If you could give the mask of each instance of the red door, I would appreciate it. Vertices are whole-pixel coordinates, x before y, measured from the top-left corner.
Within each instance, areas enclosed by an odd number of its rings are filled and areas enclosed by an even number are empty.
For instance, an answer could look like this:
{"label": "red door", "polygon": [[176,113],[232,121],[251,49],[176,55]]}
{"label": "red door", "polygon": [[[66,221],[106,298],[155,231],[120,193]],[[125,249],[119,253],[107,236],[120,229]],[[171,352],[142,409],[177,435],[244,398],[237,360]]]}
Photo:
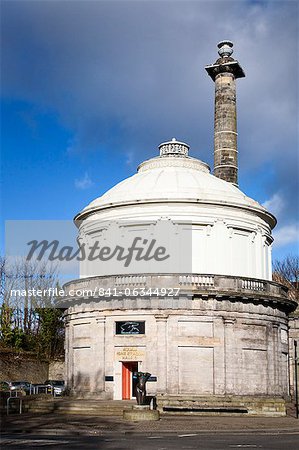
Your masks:
{"label": "red door", "polygon": [[123,362],[122,365],[122,398],[123,400],[127,400],[131,399],[134,394],[132,391],[133,389],[133,383],[132,378],[133,372],[138,371],[138,362]]}

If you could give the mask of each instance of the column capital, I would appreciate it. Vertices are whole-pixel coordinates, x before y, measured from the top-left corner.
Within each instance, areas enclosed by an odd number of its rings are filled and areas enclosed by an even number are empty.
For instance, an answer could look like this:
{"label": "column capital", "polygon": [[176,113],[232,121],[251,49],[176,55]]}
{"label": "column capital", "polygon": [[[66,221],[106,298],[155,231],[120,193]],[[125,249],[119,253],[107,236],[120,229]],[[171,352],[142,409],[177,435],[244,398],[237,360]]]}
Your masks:
{"label": "column capital", "polygon": [[236,319],[231,317],[223,317],[223,323],[226,325],[234,325],[236,323]]}
{"label": "column capital", "polygon": [[154,315],[154,316],[157,322],[166,322],[169,316],[170,315],[162,314],[158,314]]}
{"label": "column capital", "polygon": [[96,323],[98,324],[102,324],[102,323],[104,324],[106,320],[106,316],[99,316],[101,317],[96,317]]}
{"label": "column capital", "polygon": [[205,69],[214,82],[218,74],[229,73],[236,78],[241,78],[246,76],[239,62],[232,57],[233,49],[233,42],[225,40],[218,43],[217,48],[218,46],[218,53],[220,57],[214,64],[206,66]]}
{"label": "column capital", "polygon": [[231,74],[231,76],[235,78],[235,79],[245,77],[245,74],[241,66],[238,61],[234,60],[230,61],[225,61],[224,58],[219,58],[219,59],[215,64],[207,66],[205,68],[207,72],[214,82],[218,76],[222,74]]}

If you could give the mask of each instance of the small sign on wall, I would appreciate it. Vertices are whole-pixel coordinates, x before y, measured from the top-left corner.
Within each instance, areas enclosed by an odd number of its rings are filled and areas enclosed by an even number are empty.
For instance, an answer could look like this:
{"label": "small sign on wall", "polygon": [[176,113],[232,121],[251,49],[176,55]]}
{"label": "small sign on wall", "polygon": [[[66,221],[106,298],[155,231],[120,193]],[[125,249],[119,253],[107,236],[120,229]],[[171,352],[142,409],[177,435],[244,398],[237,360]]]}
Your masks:
{"label": "small sign on wall", "polygon": [[120,361],[139,361],[143,360],[145,356],[145,352],[144,347],[140,348],[136,347],[121,347],[123,348],[116,349],[116,359]]}
{"label": "small sign on wall", "polygon": [[118,321],[120,322],[115,322],[116,326],[116,334],[119,335],[134,335],[145,334],[145,322],[143,321]]}

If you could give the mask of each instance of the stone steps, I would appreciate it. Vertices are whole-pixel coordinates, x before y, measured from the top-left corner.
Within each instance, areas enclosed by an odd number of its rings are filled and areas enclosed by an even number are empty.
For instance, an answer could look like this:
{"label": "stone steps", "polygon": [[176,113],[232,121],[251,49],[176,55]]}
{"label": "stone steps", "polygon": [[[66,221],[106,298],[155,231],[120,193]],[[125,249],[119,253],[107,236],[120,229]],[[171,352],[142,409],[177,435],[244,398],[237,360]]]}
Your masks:
{"label": "stone steps", "polygon": [[[162,414],[173,415],[234,415],[247,416],[252,415],[275,416],[286,416],[286,402],[281,398],[270,398],[264,397],[256,398],[241,396],[240,397],[210,396],[203,397],[197,396],[182,397],[174,395],[157,395],[157,401],[158,409]],[[114,401],[83,399],[75,399],[65,398],[53,399],[52,397],[49,399],[36,398],[31,401],[25,402],[25,409],[33,413],[42,414],[51,413],[98,416],[110,416],[121,417],[123,414],[123,410],[137,403],[134,400],[130,401]],[[294,405],[289,404],[288,410],[290,415],[295,415]]]}
{"label": "stone steps", "polygon": [[157,395],[157,405],[160,412],[171,414],[187,414],[210,415],[251,415],[274,416],[286,416],[286,407],[285,400],[279,397],[275,398],[267,397],[232,396],[228,397],[224,396],[200,396],[192,395],[188,396],[168,395]]}
{"label": "stone steps", "polygon": [[55,399],[46,401],[44,400],[39,401],[36,399],[35,401],[28,404],[30,412],[43,414],[53,412],[61,414],[87,415],[96,416],[122,416],[125,408],[135,404],[135,401],[113,401],[91,400],[77,400]]}

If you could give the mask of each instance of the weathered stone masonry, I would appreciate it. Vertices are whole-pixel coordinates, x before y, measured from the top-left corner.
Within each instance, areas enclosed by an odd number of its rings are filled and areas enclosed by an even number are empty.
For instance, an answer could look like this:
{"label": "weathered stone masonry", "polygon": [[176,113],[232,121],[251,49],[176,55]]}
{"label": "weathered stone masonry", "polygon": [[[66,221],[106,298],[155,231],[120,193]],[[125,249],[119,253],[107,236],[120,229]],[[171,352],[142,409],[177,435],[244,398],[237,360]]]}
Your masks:
{"label": "weathered stone masonry", "polygon": [[213,65],[205,67],[208,73],[215,83],[215,106],[214,129],[214,175],[224,180],[232,183],[238,186],[238,161],[237,138],[237,124],[236,101],[236,79],[245,76],[243,70],[237,61],[231,58],[232,51],[232,43],[228,41],[224,41],[218,44],[220,57]]}
{"label": "weathered stone masonry", "polygon": [[[218,45],[220,58],[206,69],[215,83],[215,176],[211,175],[207,164],[189,156],[189,145],[173,139],[159,145],[160,155],[140,164],[136,174],[123,181],[92,202],[75,217],[80,242],[92,247],[102,237],[107,242],[109,223],[113,225],[113,233],[123,240],[134,232],[148,239],[164,224],[169,224],[166,242],[174,242],[173,236],[183,239],[173,267],[168,272],[156,267],[151,272],[149,264],[142,270],[138,264],[126,270],[115,263],[98,266],[92,261],[84,260],[80,266],[80,278],[66,284],[66,345],[67,385],[74,395],[113,399],[126,399],[134,397],[134,370],[149,371],[153,377],[148,383],[148,394],[156,396],[158,408],[206,406],[214,408],[234,405],[250,414],[285,415],[285,398],[290,394],[288,363],[288,316],[297,305],[287,298],[286,288],[272,281],[271,258],[272,230],[276,224],[276,218],[257,202],[247,196],[237,188],[236,78],[245,77],[241,65],[231,57],[232,43],[225,41]],[[140,295],[139,289],[179,289],[179,295]],[[122,293],[118,296],[100,295],[97,288],[116,289]],[[120,332],[121,324],[138,325],[138,332]],[[183,247],[188,255],[186,266],[182,265]],[[90,293],[75,296],[70,293],[85,290]],[[125,290],[137,290],[137,294],[124,295]],[[189,247],[185,236],[191,236]]]}

